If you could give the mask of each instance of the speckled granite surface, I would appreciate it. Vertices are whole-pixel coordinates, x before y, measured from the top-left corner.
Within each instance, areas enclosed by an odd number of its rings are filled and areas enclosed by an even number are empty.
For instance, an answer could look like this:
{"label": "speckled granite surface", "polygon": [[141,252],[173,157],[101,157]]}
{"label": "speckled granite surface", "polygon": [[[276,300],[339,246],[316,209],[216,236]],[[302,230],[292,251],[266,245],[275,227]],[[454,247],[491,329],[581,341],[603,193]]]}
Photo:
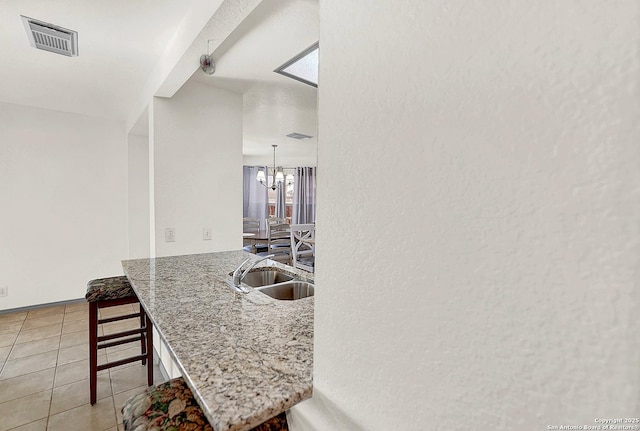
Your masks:
{"label": "speckled granite surface", "polygon": [[[313,297],[292,301],[275,300],[255,290],[245,294],[237,293],[226,284],[230,273],[247,257],[258,258],[243,251],[225,252],[122,261],[125,273],[156,327],[171,349],[184,377],[215,431],[248,430],[312,395],[313,319]],[[259,263],[257,267],[276,266],[301,279],[313,282],[312,274],[270,260]]]}

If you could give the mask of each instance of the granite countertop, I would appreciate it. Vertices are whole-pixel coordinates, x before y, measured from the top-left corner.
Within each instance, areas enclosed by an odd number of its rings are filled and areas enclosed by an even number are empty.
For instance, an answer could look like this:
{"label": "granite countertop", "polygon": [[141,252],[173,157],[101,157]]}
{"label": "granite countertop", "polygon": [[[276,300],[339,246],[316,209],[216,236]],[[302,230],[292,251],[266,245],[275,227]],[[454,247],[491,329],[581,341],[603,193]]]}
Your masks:
{"label": "granite countertop", "polygon": [[[168,345],[183,375],[215,431],[248,430],[312,396],[313,324],[313,297],[290,301],[277,300],[254,290],[247,294],[237,293],[228,286],[229,275],[247,256],[257,260],[257,256],[241,251],[225,252],[122,261],[125,273],[157,330]],[[268,259],[255,267],[276,266],[300,279],[313,282],[314,275]]]}

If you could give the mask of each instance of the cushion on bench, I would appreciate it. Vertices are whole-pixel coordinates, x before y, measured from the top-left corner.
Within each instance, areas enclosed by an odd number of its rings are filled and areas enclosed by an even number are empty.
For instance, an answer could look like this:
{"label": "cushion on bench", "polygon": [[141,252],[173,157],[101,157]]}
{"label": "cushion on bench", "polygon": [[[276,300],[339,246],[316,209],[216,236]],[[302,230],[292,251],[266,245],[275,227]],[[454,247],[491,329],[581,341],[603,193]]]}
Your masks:
{"label": "cushion on bench", "polygon": [[[122,409],[124,426],[126,431],[213,431],[204,414],[194,398],[191,391],[182,378],[176,378],[164,383],[151,387],[144,392],[128,399]],[[252,431],[289,431],[285,412],[252,429]]]}

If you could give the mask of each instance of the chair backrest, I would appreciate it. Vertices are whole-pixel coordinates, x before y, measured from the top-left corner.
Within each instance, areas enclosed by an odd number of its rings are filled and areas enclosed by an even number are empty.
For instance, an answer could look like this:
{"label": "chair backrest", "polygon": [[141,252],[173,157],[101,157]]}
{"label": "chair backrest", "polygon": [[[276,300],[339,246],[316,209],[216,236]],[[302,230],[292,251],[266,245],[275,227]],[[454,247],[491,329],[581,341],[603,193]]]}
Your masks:
{"label": "chair backrest", "polygon": [[267,224],[268,248],[268,253],[277,255],[274,259],[286,263],[290,262],[291,249],[290,236],[290,225],[286,223]]}
{"label": "chair backrest", "polygon": [[287,224],[288,222],[285,218],[277,217],[270,217],[266,219],[266,225],[268,230],[268,226],[275,224]]}
{"label": "chair backrest", "polygon": [[292,266],[314,273],[315,247],[314,243],[305,242],[309,240],[315,241],[315,224],[311,223],[307,224],[290,224],[290,238],[291,248]]}
{"label": "chair backrest", "polygon": [[243,219],[243,232],[258,232],[260,229],[260,220],[254,218],[246,217],[244,218]]}

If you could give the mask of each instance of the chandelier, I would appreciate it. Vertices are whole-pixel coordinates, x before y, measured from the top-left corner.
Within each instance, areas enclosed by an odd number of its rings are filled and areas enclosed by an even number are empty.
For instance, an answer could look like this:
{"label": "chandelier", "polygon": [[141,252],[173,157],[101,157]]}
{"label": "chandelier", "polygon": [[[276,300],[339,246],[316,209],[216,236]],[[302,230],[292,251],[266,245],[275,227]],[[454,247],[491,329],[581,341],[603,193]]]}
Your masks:
{"label": "chandelier", "polygon": [[[276,162],[276,151],[277,145],[273,144],[273,174],[271,177],[271,185],[268,184],[267,178],[263,169],[259,170],[256,176],[256,180],[265,187],[269,188],[274,191],[283,185],[283,184],[290,185],[293,183],[294,179],[293,175],[289,174],[285,177],[282,166],[277,167]],[[267,166],[267,172],[269,169]]]}

